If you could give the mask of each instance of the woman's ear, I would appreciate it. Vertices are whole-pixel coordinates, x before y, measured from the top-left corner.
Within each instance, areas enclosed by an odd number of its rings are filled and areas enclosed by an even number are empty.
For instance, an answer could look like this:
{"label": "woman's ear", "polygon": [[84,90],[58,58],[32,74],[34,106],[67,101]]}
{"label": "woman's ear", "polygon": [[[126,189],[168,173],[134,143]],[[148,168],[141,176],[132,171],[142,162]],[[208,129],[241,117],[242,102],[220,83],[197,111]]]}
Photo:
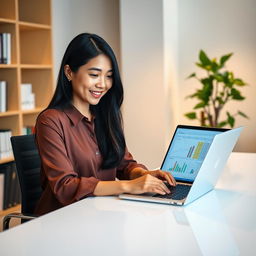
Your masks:
{"label": "woman's ear", "polygon": [[69,82],[70,81],[72,80],[72,70],[71,70],[69,65],[68,64],[64,66],[64,72]]}

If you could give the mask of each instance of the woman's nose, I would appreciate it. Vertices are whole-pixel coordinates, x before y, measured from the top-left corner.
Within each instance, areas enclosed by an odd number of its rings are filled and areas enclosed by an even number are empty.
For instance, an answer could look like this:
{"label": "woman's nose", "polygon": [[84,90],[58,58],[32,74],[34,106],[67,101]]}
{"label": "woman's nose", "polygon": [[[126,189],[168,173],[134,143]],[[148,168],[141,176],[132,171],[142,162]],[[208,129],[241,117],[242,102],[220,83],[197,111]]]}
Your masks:
{"label": "woman's nose", "polygon": [[106,83],[104,78],[101,78],[100,80],[96,85],[97,88],[105,88],[106,87]]}

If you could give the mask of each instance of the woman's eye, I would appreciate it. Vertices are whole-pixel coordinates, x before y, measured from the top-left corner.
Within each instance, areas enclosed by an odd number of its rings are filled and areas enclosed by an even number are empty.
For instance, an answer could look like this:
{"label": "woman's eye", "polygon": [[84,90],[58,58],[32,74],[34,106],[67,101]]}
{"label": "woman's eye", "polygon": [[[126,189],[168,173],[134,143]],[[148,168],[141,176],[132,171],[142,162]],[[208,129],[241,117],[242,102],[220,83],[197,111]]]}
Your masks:
{"label": "woman's eye", "polygon": [[113,77],[113,75],[108,75],[107,77],[108,79],[112,79]]}
{"label": "woman's eye", "polygon": [[88,74],[92,77],[98,77],[98,74]]}

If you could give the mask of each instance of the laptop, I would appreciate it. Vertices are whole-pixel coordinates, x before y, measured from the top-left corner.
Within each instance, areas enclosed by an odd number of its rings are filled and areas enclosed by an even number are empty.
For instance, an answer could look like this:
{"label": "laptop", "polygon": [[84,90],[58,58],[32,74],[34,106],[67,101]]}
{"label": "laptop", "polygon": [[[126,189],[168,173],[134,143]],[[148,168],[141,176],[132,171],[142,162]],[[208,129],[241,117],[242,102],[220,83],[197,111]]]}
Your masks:
{"label": "laptop", "polygon": [[171,173],[176,181],[177,185],[174,187],[166,183],[167,186],[171,192],[170,194],[163,195],[151,193],[146,193],[137,195],[131,194],[123,194],[119,195],[119,199],[124,199],[159,203],[175,205],[185,205],[190,203],[213,189],[226,163],[228,158],[234,147],[243,128],[243,126],[232,130],[219,128],[213,128],[192,126],[178,125],[176,129],[167,151],[160,169]]}

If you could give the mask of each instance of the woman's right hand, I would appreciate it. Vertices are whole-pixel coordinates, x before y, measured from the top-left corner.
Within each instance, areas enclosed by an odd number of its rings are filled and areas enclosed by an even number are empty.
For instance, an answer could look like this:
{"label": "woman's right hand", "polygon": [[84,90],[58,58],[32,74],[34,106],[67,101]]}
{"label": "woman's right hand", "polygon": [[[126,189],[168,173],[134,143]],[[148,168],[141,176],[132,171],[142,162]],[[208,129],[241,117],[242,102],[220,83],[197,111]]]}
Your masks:
{"label": "woman's right hand", "polygon": [[132,194],[140,194],[149,192],[152,193],[156,193],[164,195],[165,194],[170,193],[170,191],[167,187],[163,181],[149,174],[145,174],[145,175],[135,179],[127,181],[127,185],[125,193],[126,192]]}

